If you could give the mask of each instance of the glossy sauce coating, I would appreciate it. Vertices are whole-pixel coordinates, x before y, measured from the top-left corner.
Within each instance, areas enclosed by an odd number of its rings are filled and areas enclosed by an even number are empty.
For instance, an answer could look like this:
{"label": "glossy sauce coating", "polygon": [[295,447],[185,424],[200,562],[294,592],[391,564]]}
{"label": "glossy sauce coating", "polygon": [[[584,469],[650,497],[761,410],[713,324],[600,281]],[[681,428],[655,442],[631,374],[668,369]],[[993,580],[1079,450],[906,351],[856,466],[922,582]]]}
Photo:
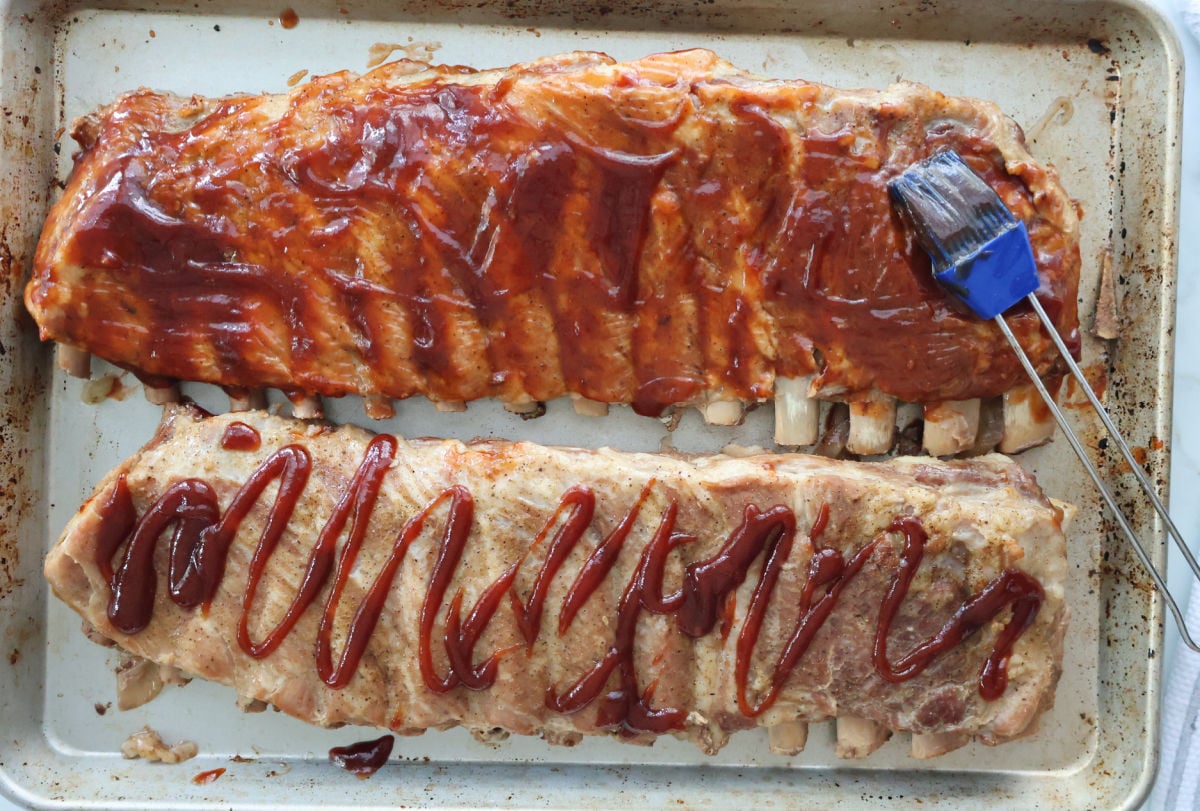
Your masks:
{"label": "glossy sauce coating", "polygon": [[392,751],[395,738],[389,734],[374,740],[358,742],[344,747],[334,747],[329,750],[330,762],[362,779],[368,778],[386,763]]}
{"label": "glossy sauce coating", "polygon": [[[614,66],[598,55],[575,55],[513,68],[478,81],[460,67],[410,82],[403,65],[386,66],[362,78],[335,73],[278,98],[238,97],[202,105],[142,91],[126,96],[80,132],[85,151],[43,237],[27,299],[46,337],[73,343],[150,378],[179,378],[334,395],[352,392],[446,400],[550,398],[572,393],[654,414],[705,394],[754,400],[770,397],[775,377],[817,373],[825,395],[853,399],[875,387],[907,401],[932,402],[1001,394],[1024,376],[994,326],[957,312],[931,280],[927,260],[892,213],[885,182],[915,161],[941,149],[956,148],[1029,227],[1044,284],[1038,295],[1069,341],[1076,341],[1077,238],[1067,225],[1055,179],[1031,160],[1011,163],[991,137],[1018,131],[992,108],[919,90],[888,96],[842,95],[814,83],[754,81],[706,52],[690,51]],[[1030,312],[1015,312],[1009,321],[1043,372],[1053,369],[1053,353]]]}
{"label": "glossy sauce coating", "polygon": [[256,429],[242,422],[233,422],[227,427],[220,446],[225,450],[256,451],[261,445],[261,438]]}
{"label": "glossy sauce coating", "polygon": [[[339,657],[334,655],[333,627],[347,580],[363,544],[385,474],[397,455],[397,438],[379,434],[368,444],[354,477],[338,498],[312,547],[299,586],[281,620],[258,640],[247,628],[272,553],[295,509],[313,469],[308,452],[298,445],[284,446],[261,462],[222,512],[211,486],[198,478],[175,482],[139,516],[135,515],[126,482],[118,478],[112,496],[99,505],[102,526],[123,537],[97,545],[98,567],[112,574],[108,616],[117,630],[135,635],[152,621],[157,576],[153,567],[154,547],[161,536],[169,535],[168,595],[176,604],[189,609],[208,603],[221,583],[228,549],[248,511],[272,483],[279,483],[250,561],[237,631],[240,650],[254,658],[269,657],[323,592],[325,596],[314,651],[317,674],[332,689],[347,686],[361,662],[410,547],[423,533],[436,536],[436,552],[419,610],[419,668],[425,687],[434,692],[491,689],[505,660],[522,656],[544,634],[542,619],[551,583],[592,522],[597,508],[595,495],[582,484],[567,490],[536,536],[517,548],[547,550],[523,600],[513,587],[528,552],[522,553],[467,606],[462,585],[450,592],[475,526],[474,498],[462,484],[444,489],[402,524],[382,565],[346,627]],[[671,551],[698,538],[677,528],[678,504],[669,499],[616,602],[609,647],[583,673],[547,690],[545,706],[562,714],[597,705],[598,725],[629,734],[682,730],[688,709],[653,704],[656,681],[638,670],[634,648],[642,614],[667,616],[684,639],[729,634],[734,627],[732,597],[757,567],[751,603],[737,633],[735,678],[739,710],[747,717],[758,716],[773,704],[842,594],[875,552],[894,535],[904,539],[899,561],[880,602],[873,658],[874,671],[887,682],[915,678],[940,656],[1012,609],[981,667],[979,695],[991,701],[1005,692],[1006,664],[1015,643],[1039,611],[1043,595],[1039,583],[1016,569],[1006,569],[953,611],[940,631],[897,658],[888,648],[890,629],[922,560],[928,536],[918,520],[904,515],[849,554],[820,544],[831,513],[825,504],[806,534],[812,553],[792,629],[773,666],[770,687],[753,697],[747,681],[765,616],[799,532],[796,515],[789,507],[745,505],[741,522],[710,555],[686,564],[678,591],[664,593],[664,576]],[[651,480],[580,566],[562,600],[556,631],[561,637],[609,575],[656,482]],[[476,648],[499,611],[511,611],[524,643],[483,652]],[[443,618],[444,665],[437,664],[435,626]]]}

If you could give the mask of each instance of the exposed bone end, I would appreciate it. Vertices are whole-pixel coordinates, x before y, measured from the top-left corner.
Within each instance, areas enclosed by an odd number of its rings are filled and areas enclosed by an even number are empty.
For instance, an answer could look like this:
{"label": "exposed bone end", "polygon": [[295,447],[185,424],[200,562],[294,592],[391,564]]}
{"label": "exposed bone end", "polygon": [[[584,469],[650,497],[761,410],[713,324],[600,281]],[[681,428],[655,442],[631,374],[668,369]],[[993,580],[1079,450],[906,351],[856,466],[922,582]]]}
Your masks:
{"label": "exposed bone end", "polygon": [[106,374],[98,377],[94,377],[84,384],[81,393],[81,401],[89,405],[96,405],[111,397],[122,399],[125,391],[118,376],[111,374]]}
{"label": "exposed bone end", "polygon": [[467,411],[467,406],[465,402],[460,400],[454,401],[434,401],[435,410],[441,413],[461,413]]}
{"label": "exposed bone end", "polygon": [[850,417],[849,433],[847,440],[847,450],[858,455],[872,455],[886,453],[892,446],[895,432],[896,414],[896,399],[878,392],[874,392],[866,399],[849,403]]}
{"label": "exposed bone end", "polygon": [[876,722],[852,716],[839,716],[836,720],[836,737],[835,752],[837,757],[845,759],[856,759],[865,757],[880,748],[891,736],[891,732]]}
{"label": "exposed bone end", "polygon": [[793,757],[805,749],[808,738],[808,724],[800,721],[786,721],[781,723],[768,727],[768,742],[771,753]]}
{"label": "exposed bone end", "polygon": [[720,449],[720,453],[726,456],[737,458],[745,458],[753,456],[759,456],[768,453],[766,449],[762,447],[754,445],[743,445],[736,443],[728,443]]}
{"label": "exposed bone end", "polygon": [[259,389],[248,390],[236,399],[232,398],[230,403],[231,409],[244,411],[255,410],[262,410],[267,408],[268,403],[266,391]]}
{"label": "exposed bone end", "polygon": [[293,416],[297,419],[305,420],[310,419],[320,419],[324,417],[323,405],[319,396],[315,395],[302,395],[291,399],[293,406]]}
{"label": "exposed bone end", "polygon": [[58,367],[74,377],[88,379],[91,375],[91,353],[66,344],[56,344],[56,359]]}
{"label": "exposed bone end", "polygon": [[264,712],[269,705],[264,701],[239,695],[236,700],[236,706],[242,712],[248,714],[256,714]]}
{"label": "exposed bone end", "polygon": [[775,378],[775,442],[779,445],[812,445],[816,443],[820,427],[820,403],[808,395],[812,379],[812,375],[799,378]]}
{"label": "exposed bone end", "polygon": [[229,407],[231,412],[240,412],[265,409],[267,405],[267,399],[265,391],[258,389],[238,389],[227,391],[230,403]]}
{"label": "exposed bone end", "polygon": [[1003,419],[1004,427],[999,449],[1002,453],[1011,454],[1048,442],[1053,435],[1055,425],[1052,415],[1034,386],[1030,384],[1014,388],[1003,395]]}
{"label": "exposed bone end", "polygon": [[744,416],[744,404],[738,400],[716,400],[703,405],[702,411],[705,422],[712,425],[733,426],[740,424]]}
{"label": "exposed bone end", "polygon": [[179,686],[186,685],[190,681],[179,669],[166,665],[161,665],[133,655],[121,650],[118,666],[116,670],[118,708],[122,710],[130,710],[144,705],[159,695],[164,687],[169,684]]}
{"label": "exposed bone end", "polygon": [[392,399],[382,394],[375,393],[364,396],[363,400],[365,412],[369,418],[377,420],[389,419],[395,416],[395,408]]}
{"label": "exposed bone end", "polygon": [[152,404],[161,406],[178,403],[181,398],[181,394],[178,384],[170,384],[166,386],[153,386],[145,383],[143,387],[146,400]]}
{"label": "exposed bone end", "polygon": [[940,733],[916,733],[912,735],[910,754],[915,759],[928,759],[935,758],[960,748],[968,743],[972,739],[969,734],[958,732],[944,732]]}
{"label": "exposed bone end", "polygon": [[926,451],[933,456],[945,456],[959,453],[973,447],[979,429],[981,400],[976,399],[961,401],[949,401],[933,405],[927,405],[924,409],[924,419],[923,444]]}
{"label": "exposed bone end", "polygon": [[689,729],[686,737],[706,755],[715,755],[729,742],[730,732],[698,711],[692,710],[687,717],[687,724]]}
{"label": "exposed bone end", "polygon": [[600,402],[576,395],[572,397],[574,412],[582,416],[595,417],[603,417],[608,415],[609,411],[609,407],[608,403]]}

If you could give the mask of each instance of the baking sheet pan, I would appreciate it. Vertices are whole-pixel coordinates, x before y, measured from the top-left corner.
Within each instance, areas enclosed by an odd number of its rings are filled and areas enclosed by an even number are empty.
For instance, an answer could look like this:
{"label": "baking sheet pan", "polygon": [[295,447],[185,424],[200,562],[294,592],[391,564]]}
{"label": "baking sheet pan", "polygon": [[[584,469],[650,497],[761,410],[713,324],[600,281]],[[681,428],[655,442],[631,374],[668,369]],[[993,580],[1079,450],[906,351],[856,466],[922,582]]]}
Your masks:
{"label": "baking sheet pan", "polygon": [[[1156,746],[1161,607],[1062,443],[1021,455],[1050,493],[1082,507],[1070,541],[1072,623],[1056,705],[1034,737],[993,750],[976,744],[931,762],[912,761],[903,735],[864,761],[838,761],[832,754],[832,725],[814,725],[807,751],[792,759],[769,754],[764,734],[744,733],[713,759],[674,739],[643,749],[595,739],[568,750],[516,737],[492,749],[459,730],[398,740],[391,765],[364,783],[326,763],[328,748],[379,734],[372,729],[317,730],[277,714],[241,715],[229,689],[196,682],[129,713],[112,710],[114,654],[84,641],[76,616],[48,597],[39,572],[42,554],[103,473],[149,438],[158,417],[130,376],[118,376],[116,395],[92,406],[94,387],[55,372],[20,305],[20,291],[41,219],[68,170],[74,146],[61,132],[73,118],[136,86],[206,94],[282,90],[292,81],[344,68],[363,70],[380,51],[489,68],[571,49],[597,49],[623,59],[692,45],[710,47],[737,65],[771,76],[807,78],[846,87],[916,80],[948,93],[993,99],[1025,126],[1033,154],[1058,166],[1065,186],[1084,205],[1082,314],[1088,326],[1102,264],[1113,263],[1122,317],[1122,336],[1114,345],[1087,340],[1083,364],[1102,385],[1115,416],[1165,491],[1168,454],[1181,63],[1173,33],[1155,12],[1136,2],[916,2],[892,4],[739,0],[586,3],[547,9],[534,2],[296,4],[297,26],[283,27],[283,3],[85,3],[0,0],[0,174],[7,188],[0,201],[0,354],[0,480],[6,488],[0,535],[0,791],[26,805],[84,807],[440,806],[763,805],[851,808],[874,804],[952,808],[977,800],[999,807],[1096,808],[1136,805],[1152,778]],[[356,398],[329,404],[331,417],[414,436],[492,436],[653,451],[665,440],[682,451],[714,451],[729,443],[771,447],[771,408],[758,409],[737,429],[705,427],[693,412],[671,436],[657,423],[618,407],[604,420],[576,417],[566,403],[551,403],[547,416],[526,423],[492,403],[474,404],[465,415],[439,414],[423,400],[402,404],[394,421],[371,425]],[[121,760],[119,743],[144,724],[199,744],[201,756],[176,768]],[[1162,562],[1161,527],[1129,492],[1121,499]],[[1085,409],[1070,410],[1103,467],[1109,464]],[[210,408],[226,407],[214,388],[184,389]],[[220,766],[228,771],[214,783],[195,786],[193,775]],[[96,363],[97,378],[117,371]]]}

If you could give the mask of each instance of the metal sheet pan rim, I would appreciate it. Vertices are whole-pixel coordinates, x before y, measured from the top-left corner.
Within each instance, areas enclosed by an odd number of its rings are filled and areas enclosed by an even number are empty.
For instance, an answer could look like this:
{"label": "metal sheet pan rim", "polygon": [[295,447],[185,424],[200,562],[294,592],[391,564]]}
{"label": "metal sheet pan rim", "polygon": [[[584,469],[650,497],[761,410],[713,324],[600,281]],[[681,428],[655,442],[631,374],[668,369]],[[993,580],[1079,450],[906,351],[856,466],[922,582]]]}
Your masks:
{"label": "metal sheet pan rim", "polygon": [[[686,781],[688,800],[695,802],[701,791],[728,792],[727,767],[717,765],[590,768],[578,765],[474,764],[469,772],[478,784],[476,793],[439,794],[439,802],[468,808],[491,800],[488,793],[536,783],[541,792],[525,791],[513,803],[583,805],[616,793],[651,805],[678,797]],[[919,780],[928,799],[940,792],[942,801],[952,807],[955,798],[1008,796],[1014,804],[1037,805],[1037,793],[1050,782],[1069,777],[1065,768],[1054,775],[1033,771],[969,772],[933,772],[882,774],[868,763],[825,772],[809,766],[798,769],[758,769],[758,776],[777,781],[767,794],[748,789],[739,797],[795,802],[794,790],[818,791],[820,797],[836,796],[838,807],[853,805],[848,798],[859,797],[864,805],[881,791],[910,790]],[[1173,31],[1157,12],[1140,0],[1092,3],[1087,0],[1073,0],[1067,5],[1073,14],[1091,9],[1118,10],[1139,18],[1159,38],[1153,45],[1162,52],[1162,71],[1174,78],[1168,91],[1166,120],[1157,122],[1171,142],[1161,185],[1161,209],[1177,217],[1180,76],[1179,45]],[[1134,807],[1149,788],[1157,753],[1159,660],[1151,659],[1146,668],[1139,717],[1130,720],[1130,733],[1144,744],[1133,780],[1120,780],[1123,794],[1117,806]],[[70,786],[26,785],[13,776],[21,771],[10,759],[30,756],[31,748],[19,748],[0,738],[0,792],[35,806],[79,805],[118,807],[127,804],[67,790]],[[0,30],[5,69],[0,78],[0,98],[8,104],[14,96],[11,45],[18,33],[7,29],[10,23],[41,26],[43,33],[57,30],[52,20],[75,10],[70,4],[0,1],[5,30]],[[1174,225],[1164,222],[1157,250],[1164,282],[1158,292],[1156,319],[1164,331],[1170,328],[1174,306]],[[47,399],[50,377],[44,354],[31,341],[27,331],[19,331],[15,337],[23,353],[10,372],[23,375],[26,388]],[[31,582],[19,597],[0,588],[0,634],[15,628],[17,609],[31,601],[45,610],[46,588]],[[20,729],[45,735],[39,723],[45,703],[55,698],[42,695],[21,713],[0,697],[0,720],[20,722]],[[0,682],[21,668],[35,673],[52,665],[56,653],[30,645],[19,668],[6,671],[0,662]],[[1171,392],[1171,351],[1169,345],[1157,353],[1154,392]],[[89,779],[108,778],[112,759],[81,752],[75,763],[89,772]],[[1162,607],[1156,598],[1146,601],[1145,612],[1153,646],[1161,646]],[[303,778],[286,785],[289,800],[299,799],[293,790],[323,775],[319,761],[294,763]],[[32,509],[21,522],[21,532],[43,538],[51,531],[45,513]],[[438,780],[437,765],[406,764],[406,781]],[[231,791],[225,801],[243,807],[272,807],[252,792]],[[42,417],[30,416],[24,441],[35,451],[46,428]],[[1162,401],[1152,417],[1158,436],[1169,436],[1170,408]],[[34,452],[28,475],[48,482],[53,471],[39,469],[39,457]],[[1054,16],[1051,3],[1027,3],[1028,14]],[[212,801],[181,799],[169,803],[171,807],[211,807]],[[187,773],[227,763],[216,757],[196,761]],[[1089,761],[1075,764],[1075,777],[1088,772],[1095,764]],[[24,47],[58,47],[30,36]],[[1156,556],[1162,560],[1161,530],[1155,527]],[[46,740],[42,752],[54,758],[62,754]],[[17,150],[0,151],[0,162],[11,160]],[[1118,686],[1101,684],[1102,700]],[[827,795],[828,783],[839,782],[837,795]],[[103,4],[78,6],[79,10],[111,8]],[[355,801],[345,807],[371,807],[375,803]],[[228,11],[213,3],[212,14]],[[730,2],[731,9],[754,5]],[[734,801],[735,794],[713,794]],[[44,196],[30,207],[45,206]],[[25,219],[19,226],[28,230],[32,225]],[[917,4],[901,3],[897,7],[908,9]],[[23,12],[34,22],[21,21]],[[1165,471],[1165,454],[1158,461]],[[1105,580],[1106,588],[1119,587]],[[274,10],[263,7],[265,17]]]}

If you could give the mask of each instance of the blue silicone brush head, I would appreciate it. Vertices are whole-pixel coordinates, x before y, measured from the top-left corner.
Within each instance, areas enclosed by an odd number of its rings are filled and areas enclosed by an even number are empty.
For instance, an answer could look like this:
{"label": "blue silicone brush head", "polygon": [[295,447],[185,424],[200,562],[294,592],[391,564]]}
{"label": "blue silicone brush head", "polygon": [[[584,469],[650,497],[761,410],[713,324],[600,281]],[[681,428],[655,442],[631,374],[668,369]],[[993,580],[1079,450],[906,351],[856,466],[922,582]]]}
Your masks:
{"label": "blue silicone brush head", "polygon": [[931,258],[935,277],[944,288],[982,318],[990,319],[1002,313],[1039,287],[1036,265],[1025,226],[1014,217],[998,196],[955,152],[945,151],[914,165],[888,183],[889,190],[900,214],[913,230],[918,242]]}

